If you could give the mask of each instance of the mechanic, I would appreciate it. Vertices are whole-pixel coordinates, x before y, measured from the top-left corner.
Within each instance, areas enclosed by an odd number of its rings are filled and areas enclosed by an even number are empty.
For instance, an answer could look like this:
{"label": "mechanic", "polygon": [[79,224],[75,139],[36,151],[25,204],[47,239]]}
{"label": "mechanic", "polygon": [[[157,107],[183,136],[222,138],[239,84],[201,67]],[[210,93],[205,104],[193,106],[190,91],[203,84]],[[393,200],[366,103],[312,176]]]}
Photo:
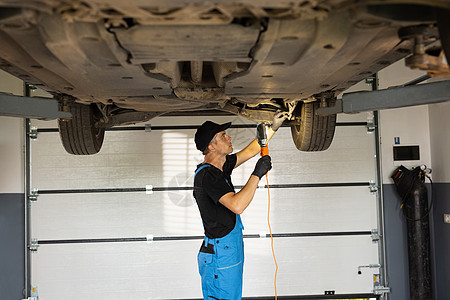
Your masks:
{"label": "mechanic", "polygon": [[[194,196],[198,205],[203,223],[205,234],[203,243],[198,254],[198,265],[201,278],[203,295],[204,299],[227,299],[232,300],[241,299],[242,293],[244,251],[242,230],[243,226],[240,216],[253,199],[257,187],[260,180],[271,168],[271,156],[264,156],[259,159],[252,174],[243,188],[237,194],[231,181],[231,171],[259,153],[261,149],[256,139],[249,144],[246,148],[234,154],[231,141],[231,137],[226,134],[225,130],[229,128],[232,123],[227,123],[220,125],[210,121],[205,121],[197,130],[195,137],[196,148],[204,154],[204,162],[199,164],[195,173],[194,184]],[[269,140],[287,117],[287,113],[279,112],[275,114],[273,124],[268,130],[268,138]]]}

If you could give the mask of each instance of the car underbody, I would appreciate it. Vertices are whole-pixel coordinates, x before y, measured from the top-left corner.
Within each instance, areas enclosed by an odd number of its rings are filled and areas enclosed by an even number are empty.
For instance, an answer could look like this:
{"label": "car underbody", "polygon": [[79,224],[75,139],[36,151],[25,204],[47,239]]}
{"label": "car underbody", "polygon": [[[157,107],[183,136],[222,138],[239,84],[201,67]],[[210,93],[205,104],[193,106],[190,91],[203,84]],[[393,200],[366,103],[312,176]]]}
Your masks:
{"label": "car underbody", "polygon": [[[429,71],[433,75],[449,72],[442,50],[448,52],[450,0],[357,1],[351,0],[251,1],[134,1],[100,0],[68,1],[48,0],[22,1],[0,0],[0,68],[50,93],[60,102],[61,108],[72,112],[73,120],[60,120],[61,137],[67,152],[75,154],[92,154],[100,151],[104,129],[113,126],[146,121],[154,117],[175,112],[222,111],[242,116],[254,121],[270,121],[277,110],[287,111],[295,144],[299,150],[314,151],[327,150],[334,135],[335,116],[316,116],[316,108],[331,105],[338,94],[381,69],[411,54],[409,66]],[[73,135],[87,123],[93,130],[88,134],[93,141],[90,150],[75,146],[81,141],[73,141]]]}

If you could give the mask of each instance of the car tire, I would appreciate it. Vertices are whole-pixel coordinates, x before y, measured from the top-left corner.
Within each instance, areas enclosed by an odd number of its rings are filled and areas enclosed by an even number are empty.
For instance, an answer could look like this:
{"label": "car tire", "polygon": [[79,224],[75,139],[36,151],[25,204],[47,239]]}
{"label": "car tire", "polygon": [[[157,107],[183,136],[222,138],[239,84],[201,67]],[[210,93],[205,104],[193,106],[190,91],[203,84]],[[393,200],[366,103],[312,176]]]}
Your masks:
{"label": "car tire", "polygon": [[446,57],[448,63],[450,63],[450,10],[444,9],[438,9],[437,12],[437,17],[439,32],[441,43],[445,53]]}
{"label": "car tire", "polygon": [[301,104],[300,113],[301,123],[291,126],[291,132],[294,143],[298,150],[303,151],[323,151],[328,149],[333,139],[336,125],[336,114],[333,114],[325,116],[318,116],[316,113],[321,104],[317,101],[316,102],[304,103]]}
{"label": "car tire", "polygon": [[68,153],[76,155],[91,155],[99,152],[103,144],[105,128],[97,128],[95,125],[98,118],[99,111],[94,105],[85,105],[77,103],[74,103],[69,106],[72,118],[68,120],[58,120],[60,136],[63,146]]}

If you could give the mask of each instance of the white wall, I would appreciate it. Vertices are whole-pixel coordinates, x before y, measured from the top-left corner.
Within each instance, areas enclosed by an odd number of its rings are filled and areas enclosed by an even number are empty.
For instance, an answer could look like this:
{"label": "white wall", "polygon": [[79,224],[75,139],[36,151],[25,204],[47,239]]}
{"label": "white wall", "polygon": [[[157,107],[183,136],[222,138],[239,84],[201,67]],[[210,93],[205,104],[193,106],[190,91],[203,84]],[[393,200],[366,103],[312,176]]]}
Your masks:
{"label": "white wall", "polygon": [[[388,184],[394,183],[390,177],[392,173],[399,164],[393,162],[393,153],[394,137],[400,137],[400,145],[420,145],[420,161],[408,162],[401,162],[407,167],[411,167],[423,164],[431,167],[430,133],[429,122],[428,105],[419,106],[402,108],[385,110],[380,110],[380,136],[382,159],[383,183]],[[410,70],[404,66],[404,61],[402,60],[384,69],[378,73],[379,79],[379,89],[384,89],[395,86],[404,84],[425,74],[423,71]]]}
{"label": "white wall", "polygon": [[448,258],[450,251],[450,225],[443,222],[444,214],[450,214],[450,201],[448,201],[450,197],[450,161],[449,157],[450,149],[450,102],[429,105],[430,131],[431,148],[433,167],[432,177],[434,184],[432,188],[432,196],[434,197],[432,225],[433,234],[434,266],[434,279],[436,287],[436,299],[450,299],[450,290],[448,284],[450,276],[450,266]]}
{"label": "white wall", "polygon": [[449,156],[450,142],[450,102],[445,102],[443,103],[429,105],[430,134],[431,146],[432,168],[432,177],[434,182],[446,183],[450,182],[450,160]]}
{"label": "white wall", "polygon": [[[5,117],[0,116],[0,193],[23,193],[24,191],[23,151],[24,133],[24,119],[21,118]],[[23,95],[23,82],[20,80],[0,70],[0,92],[9,93],[17,95]]]}
{"label": "white wall", "polygon": [[[385,231],[387,266],[387,285],[391,287],[391,293],[388,299],[409,299],[407,234],[405,220],[401,211],[399,198],[393,186],[393,182],[390,177],[396,166],[393,161],[393,153],[394,137],[400,137],[400,145],[419,145],[421,160],[412,162],[400,162],[407,167],[414,167],[424,163],[433,170],[432,177],[434,182],[446,183],[450,182],[450,161],[448,157],[450,146],[450,102],[380,111],[380,123],[383,177],[384,187],[383,191],[384,203]],[[432,260],[434,261],[433,274],[435,285],[439,287],[433,291],[437,299],[448,299],[448,255],[450,247],[448,240],[448,229],[442,221],[442,213],[448,213],[448,202],[442,200],[448,199],[448,185],[436,185],[432,192],[435,201],[433,205],[431,223]],[[425,72],[409,70],[403,66],[403,60],[379,72],[380,84],[380,90],[406,83],[425,74]],[[435,78],[428,81],[436,81]]]}

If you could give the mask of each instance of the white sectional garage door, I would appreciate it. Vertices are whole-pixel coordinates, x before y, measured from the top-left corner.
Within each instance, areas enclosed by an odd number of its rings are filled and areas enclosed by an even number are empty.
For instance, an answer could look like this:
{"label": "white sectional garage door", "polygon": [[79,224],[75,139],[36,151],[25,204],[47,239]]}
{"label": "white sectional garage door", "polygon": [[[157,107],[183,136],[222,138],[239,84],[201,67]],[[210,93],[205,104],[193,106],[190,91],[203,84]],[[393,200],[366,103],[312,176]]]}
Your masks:
{"label": "white sectional garage door", "polygon": [[[66,154],[59,140],[58,133],[51,129],[57,127],[54,122],[32,121],[39,130],[38,137],[31,145],[32,161],[31,187],[38,190],[38,200],[31,205],[31,235],[39,244],[38,250],[32,255],[32,284],[38,286],[40,300],[77,299],[89,300],[108,299],[199,299],[201,295],[200,279],[197,271],[196,258],[203,232],[200,216],[192,194],[194,167],[204,159],[193,143],[194,127],[209,119],[218,122],[232,121],[233,125],[250,124],[246,120],[232,116],[224,117],[163,117],[151,120],[151,129],[141,124],[126,130],[113,130],[106,133],[104,146],[99,154],[91,156],[73,156]],[[378,264],[378,246],[372,242],[371,230],[377,228],[377,197],[369,191],[369,182],[376,180],[374,135],[367,132],[367,113],[349,116],[338,116],[338,125],[332,146],[326,152],[308,153],[296,151],[288,127],[281,128],[269,145],[273,168],[269,175],[271,199],[271,222],[276,256],[279,264],[277,291],[279,296],[324,295],[325,291],[333,291],[337,294],[373,294],[373,273],[378,273],[378,269],[362,269],[362,274],[358,276],[358,266]],[[245,228],[244,297],[274,296],[273,280],[275,268],[270,247],[270,238],[260,238],[268,233],[267,218],[267,189],[263,187],[257,190],[254,200],[242,216]],[[228,130],[236,150],[242,149],[255,137],[256,129],[237,126]],[[234,171],[232,178],[235,186],[243,186],[251,173],[257,157]]]}

